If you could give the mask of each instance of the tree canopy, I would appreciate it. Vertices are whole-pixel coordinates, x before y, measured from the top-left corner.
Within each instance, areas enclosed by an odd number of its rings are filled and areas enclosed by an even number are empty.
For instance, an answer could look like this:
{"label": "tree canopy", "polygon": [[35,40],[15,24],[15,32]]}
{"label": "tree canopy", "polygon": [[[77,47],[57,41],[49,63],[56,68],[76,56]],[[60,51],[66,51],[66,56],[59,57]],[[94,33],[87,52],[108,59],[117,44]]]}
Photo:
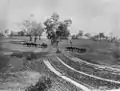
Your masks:
{"label": "tree canopy", "polygon": [[78,35],[77,33],[77,37],[79,37],[83,36],[84,32],[85,31],[79,30]]}
{"label": "tree canopy", "polygon": [[62,21],[59,20],[60,16],[56,13],[53,13],[51,17],[47,19],[46,20],[44,23],[47,35],[47,38],[50,39],[52,40],[50,41],[58,41],[64,37],[65,38],[67,38],[70,34],[69,29],[68,31],[68,27],[72,24],[72,20],[70,19],[69,19]]}
{"label": "tree canopy", "polygon": [[41,23],[36,23],[38,22],[33,21],[31,25],[32,25],[31,34],[31,35],[36,36],[42,36],[40,35],[44,32],[44,28],[43,28]]}
{"label": "tree canopy", "polygon": [[44,31],[44,29],[41,23],[37,23],[36,21],[24,20],[22,24],[24,29],[24,33],[25,32],[28,34],[26,35],[35,36],[41,36],[41,35]]}

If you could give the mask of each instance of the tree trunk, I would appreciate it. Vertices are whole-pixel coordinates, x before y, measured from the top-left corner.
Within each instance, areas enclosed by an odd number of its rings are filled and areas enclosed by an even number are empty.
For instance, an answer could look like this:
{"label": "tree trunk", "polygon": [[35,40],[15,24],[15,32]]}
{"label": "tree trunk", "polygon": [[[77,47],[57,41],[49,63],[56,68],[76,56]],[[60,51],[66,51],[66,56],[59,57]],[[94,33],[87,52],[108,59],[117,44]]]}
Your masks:
{"label": "tree trunk", "polygon": [[59,43],[59,41],[57,41],[56,44],[56,49],[57,49],[56,53],[60,53],[60,49],[58,45]]}
{"label": "tree trunk", "polygon": [[51,39],[51,44],[53,47],[56,42],[55,40]]}
{"label": "tree trunk", "polygon": [[37,40],[37,36],[35,36],[34,40],[35,44]]}
{"label": "tree trunk", "polygon": [[33,36],[29,35],[29,40],[32,41],[32,37]]}
{"label": "tree trunk", "polygon": [[70,39],[70,47],[72,47],[72,41]]}
{"label": "tree trunk", "polygon": [[52,45],[52,41],[53,40],[49,39],[50,45]]}

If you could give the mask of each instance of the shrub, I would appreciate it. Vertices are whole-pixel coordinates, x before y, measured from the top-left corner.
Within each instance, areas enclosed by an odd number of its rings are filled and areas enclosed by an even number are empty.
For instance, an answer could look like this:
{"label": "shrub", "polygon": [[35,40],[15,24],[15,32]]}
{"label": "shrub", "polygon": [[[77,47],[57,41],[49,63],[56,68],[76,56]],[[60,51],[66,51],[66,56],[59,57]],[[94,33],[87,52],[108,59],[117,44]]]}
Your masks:
{"label": "shrub", "polygon": [[26,91],[45,91],[50,88],[52,87],[52,81],[49,77],[45,76],[42,76],[39,80],[35,85],[36,86],[32,86],[32,85],[25,90]]}
{"label": "shrub", "polygon": [[38,53],[30,52],[18,52],[11,54],[11,57],[15,56],[13,57],[23,58],[23,57],[27,60],[34,60],[35,58],[35,60],[39,58],[43,57],[49,53],[47,52],[42,52]]}
{"label": "shrub", "polygon": [[46,43],[42,43],[41,46],[43,48],[47,48],[48,45]]}
{"label": "shrub", "polygon": [[22,58],[24,56],[23,53],[19,52],[16,52],[11,55],[12,56],[16,56],[14,57]]}
{"label": "shrub", "polygon": [[56,53],[61,53],[60,49],[57,49]]}
{"label": "shrub", "polygon": [[49,53],[47,52],[42,52],[38,53],[34,53],[36,54],[36,58],[46,57],[45,56]]}
{"label": "shrub", "polygon": [[24,52],[26,53],[22,52],[18,52],[14,53],[10,56],[14,57],[13,56],[20,58],[24,57],[28,60],[36,59],[36,54],[32,52]]}
{"label": "shrub", "polygon": [[29,53],[24,57],[28,60],[36,59],[36,54],[32,52]]}
{"label": "shrub", "polygon": [[119,59],[120,57],[120,51],[113,51],[113,56],[115,59]]}

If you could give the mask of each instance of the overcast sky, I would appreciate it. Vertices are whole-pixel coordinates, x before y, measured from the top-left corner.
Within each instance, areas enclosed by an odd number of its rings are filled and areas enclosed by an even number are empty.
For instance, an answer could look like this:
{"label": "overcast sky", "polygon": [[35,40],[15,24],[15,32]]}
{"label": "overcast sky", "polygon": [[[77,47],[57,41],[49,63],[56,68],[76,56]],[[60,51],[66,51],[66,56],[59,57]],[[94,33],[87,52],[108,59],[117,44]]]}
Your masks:
{"label": "overcast sky", "polygon": [[[71,27],[71,32],[73,33],[77,33],[80,29],[85,31],[86,32],[103,32],[108,33],[111,31],[117,31],[116,35],[117,34],[120,34],[119,29],[120,23],[119,25],[120,11],[120,0],[10,0],[10,3],[9,5],[8,2],[9,0],[0,0],[0,20],[1,20],[0,24],[2,24],[2,27],[6,25],[7,28],[15,29],[15,23],[22,21],[23,19],[27,19],[32,12],[34,14],[34,18],[35,20],[43,22],[45,17],[48,16],[49,16],[54,12],[58,12],[62,20],[63,19],[72,18],[73,23]],[[7,19],[7,23],[5,22]],[[1,23],[2,22],[4,23]]]}

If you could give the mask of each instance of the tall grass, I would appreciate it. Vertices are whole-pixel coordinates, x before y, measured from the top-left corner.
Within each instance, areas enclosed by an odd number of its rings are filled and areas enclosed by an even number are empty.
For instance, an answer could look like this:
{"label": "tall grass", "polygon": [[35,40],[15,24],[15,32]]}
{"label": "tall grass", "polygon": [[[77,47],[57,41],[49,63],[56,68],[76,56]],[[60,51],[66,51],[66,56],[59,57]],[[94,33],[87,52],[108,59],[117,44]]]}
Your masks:
{"label": "tall grass", "polygon": [[45,75],[41,76],[43,77],[40,77],[39,81],[35,84],[35,86],[32,85],[25,90],[26,91],[48,91],[46,90],[52,87],[52,79],[49,77]]}
{"label": "tall grass", "polygon": [[120,50],[114,50],[113,52],[112,50],[112,55],[116,60],[120,60]]}
{"label": "tall grass", "polygon": [[16,52],[12,54],[11,57],[24,58],[27,60],[33,60],[38,59],[42,57],[43,57],[49,53],[45,52],[35,53],[33,52]]}
{"label": "tall grass", "polygon": [[0,73],[4,73],[7,69],[7,67],[9,63],[9,57],[5,56],[2,51],[3,51],[2,44],[1,40],[2,42],[2,37],[0,35]]}

